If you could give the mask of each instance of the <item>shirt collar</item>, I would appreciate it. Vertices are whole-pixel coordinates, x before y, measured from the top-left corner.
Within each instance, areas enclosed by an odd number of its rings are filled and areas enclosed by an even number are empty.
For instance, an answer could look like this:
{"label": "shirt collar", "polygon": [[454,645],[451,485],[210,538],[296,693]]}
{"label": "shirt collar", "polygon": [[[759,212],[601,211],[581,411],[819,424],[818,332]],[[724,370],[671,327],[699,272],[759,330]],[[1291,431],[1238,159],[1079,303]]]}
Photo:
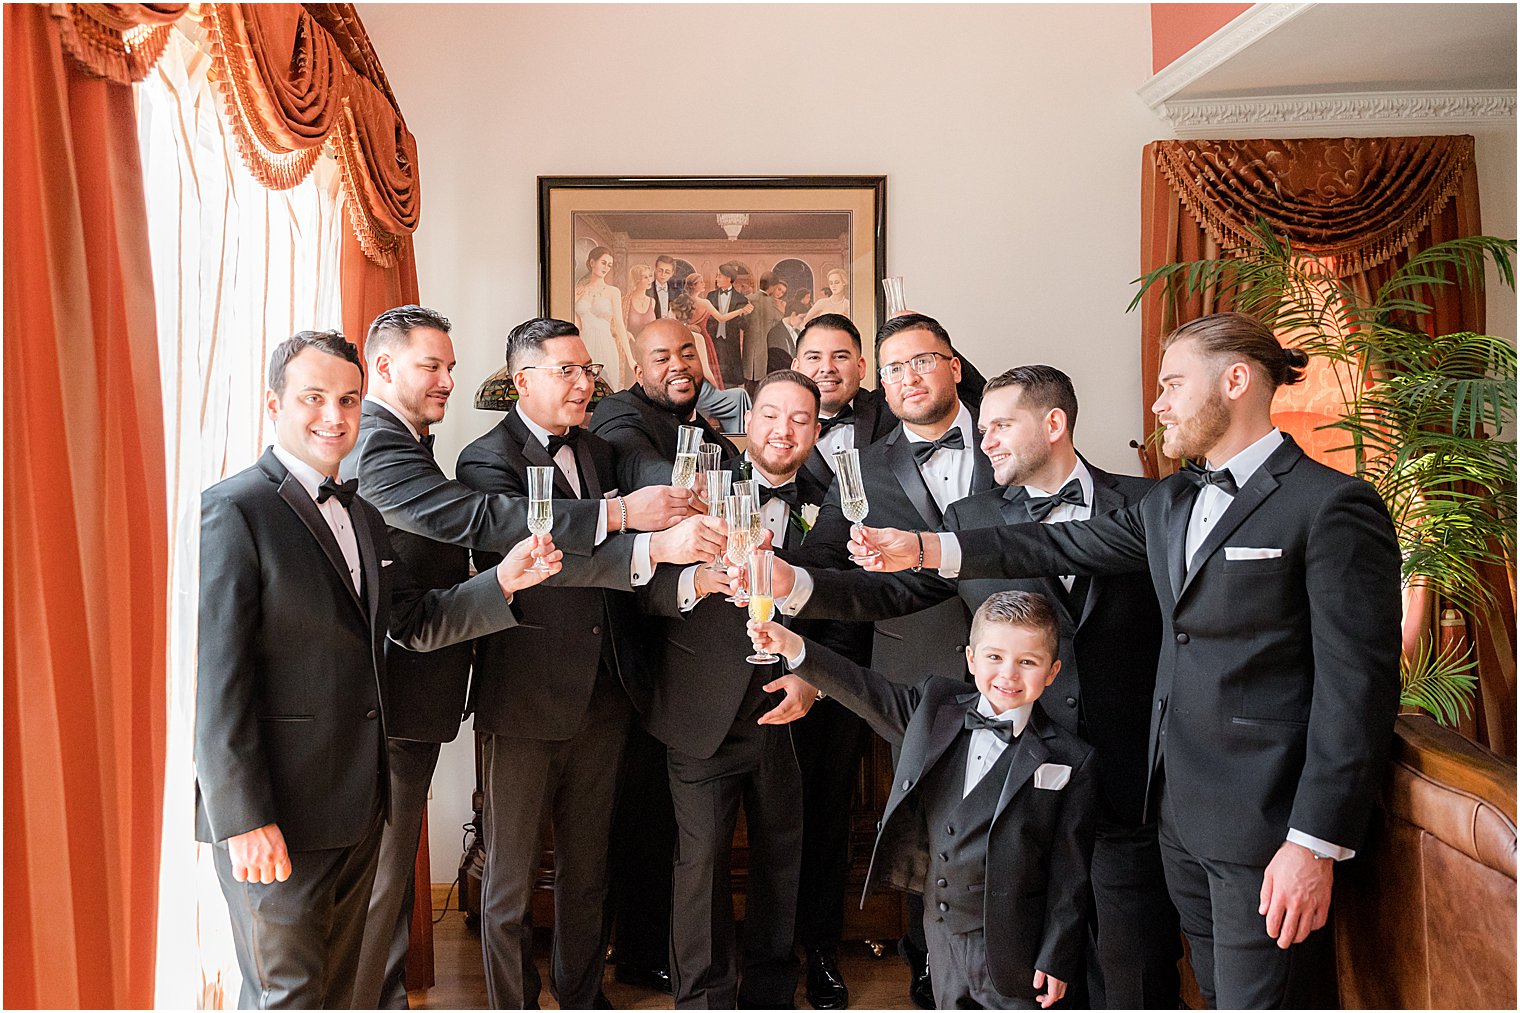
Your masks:
{"label": "shirt collar", "polygon": [[1029,721],[1033,703],[1026,704],[1007,711],[1000,715],[996,713],[990,701],[983,695],[979,695],[977,710],[982,716],[1011,722],[1014,736],[1022,734]]}
{"label": "shirt collar", "polygon": [[405,426],[407,430],[414,438],[420,442],[421,436],[417,430],[401,411],[376,394],[372,393],[365,395],[364,400],[387,411]]}
{"label": "shirt collar", "polygon": [[1237,487],[1243,487],[1251,477],[1283,442],[1281,430],[1275,427],[1260,439],[1242,450],[1215,470],[1228,469],[1235,480]]}
{"label": "shirt collar", "polygon": [[[952,426],[961,428],[965,449],[971,449],[976,445],[977,441],[971,416],[969,411],[963,403],[958,402],[959,411]],[[915,434],[904,425],[903,431],[909,441],[917,443],[932,441],[928,438]]]}
{"label": "shirt collar", "polygon": [[308,464],[286,450],[276,442],[271,449],[290,474],[297,480],[315,501],[318,495],[321,483],[326,477]]}
{"label": "shirt collar", "polygon": [[541,446],[547,448],[549,438],[552,434],[545,428],[535,422],[519,407],[517,411],[517,416],[529,430],[532,435],[537,439]]}
{"label": "shirt collar", "polygon": [[1024,491],[1032,498],[1044,498],[1054,495],[1074,479],[1078,482],[1083,494],[1084,501],[1090,506],[1093,502],[1093,480],[1091,474],[1079,457],[1072,471],[1054,490],[1046,491],[1030,485],[1023,486]]}

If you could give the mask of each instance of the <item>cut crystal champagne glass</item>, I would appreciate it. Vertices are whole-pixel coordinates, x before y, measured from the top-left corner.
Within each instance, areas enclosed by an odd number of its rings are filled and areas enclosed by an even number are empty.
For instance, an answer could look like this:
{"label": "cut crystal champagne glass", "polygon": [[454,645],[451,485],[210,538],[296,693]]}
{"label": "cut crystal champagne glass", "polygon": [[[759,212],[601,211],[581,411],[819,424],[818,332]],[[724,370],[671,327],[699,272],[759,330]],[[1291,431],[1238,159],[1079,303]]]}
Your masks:
{"label": "cut crystal champagne glass", "polygon": [[[555,467],[529,466],[528,471],[529,499],[527,526],[532,534],[539,535],[550,533],[553,525],[553,505],[552,498]],[[550,572],[549,567],[540,556],[532,569],[537,572]]]}
{"label": "cut crystal champagne glass", "polygon": [[[774,614],[774,600],[772,594],[772,578],[774,555],[773,550],[754,550],[748,560],[747,578],[749,587],[748,610],[750,619],[757,622],[769,622]],[[748,662],[756,664],[771,664],[781,659],[763,650],[758,650],[746,658]]]}
{"label": "cut crystal champagne glass", "polygon": [[[842,511],[845,517],[852,522],[852,534],[859,538],[862,523],[869,513],[869,505],[861,474],[858,448],[842,448],[835,453]],[[862,559],[874,559],[880,554],[871,549]]]}

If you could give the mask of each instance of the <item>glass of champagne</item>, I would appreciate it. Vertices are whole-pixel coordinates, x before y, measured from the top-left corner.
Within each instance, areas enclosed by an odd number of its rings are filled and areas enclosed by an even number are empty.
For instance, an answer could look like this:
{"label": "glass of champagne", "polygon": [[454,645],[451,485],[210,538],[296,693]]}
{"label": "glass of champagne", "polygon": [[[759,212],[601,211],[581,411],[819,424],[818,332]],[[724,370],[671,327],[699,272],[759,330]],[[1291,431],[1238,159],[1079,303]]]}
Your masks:
{"label": "glass of champagne", "polygon": [[906,312],[907,308],[904,291],[904,280],[902,276],[892,276],[881,279],[885,298],[885,312],[888,319]]}
{"label": "glass of champagne", "polygon": [[[751,513],[756,513],[751,496],[731,495],[726,500],[726,518],[728,529],[728,538],[726,550],[727,561],[742,569],[747,565],[749,551],[754,548],[751,540],[753,529],[749,519]],[[736,605],[746,605],[747,597],[742,594],[743,589],[739,588],[725,600]]]}
{"label": "glass of champagne", "polygon": [[690,489],[695,488],[698,462],[698,450],[701,444],[703,432],[699,427],[683,426],[679,428],[677,449],[672,476],[672,486]]}
{"label": "glass of champagne", "polygon": [[[770,621],[774,614],[774,602],[772,594],[772,575],[774,555],[773,550],[755,550],[749,557],[747,575],[749,588],[748,613],[751,620],[762,623]],[[752,664],[770,664],[778,661],[780,657],[762,650],[758,650],[745,659]]]}
{"label": "glass of champagne", "polygon": [[[726,520],[726,501],[731,494],[732,470],[712,470],[705,473],[705,489],[709,515]],[[722,572],[723,567],[718,564],[723,555],[720,554],[704,567],[711,572]]]}
{"label": "glass of champagne", "polygon": [[[837,465],[837,478],[839,485],[842,513],[852,524],[852,534],[859,539],[862,523],[869,513],[869,505],[861,474],[858,448],[841,448],[833,454]],[[872,550],[860,559],[874,559],[880,554]]]}
{"label": "glass of champagne", "polygon": [[735,481],[732,488],[733,494],[749,496],[753,500],[758,500],[758,482],[752,479]]}
{"label": "glass of champagne", "polygon": [[[529,466],[528,471],[529,499],[527,526],[532,534],[539,535],[550,533],[553,525],[553,506],[552,497],[555,467]],[[532,569],[537,572],[550,572],[549,568],[540,555]]]}

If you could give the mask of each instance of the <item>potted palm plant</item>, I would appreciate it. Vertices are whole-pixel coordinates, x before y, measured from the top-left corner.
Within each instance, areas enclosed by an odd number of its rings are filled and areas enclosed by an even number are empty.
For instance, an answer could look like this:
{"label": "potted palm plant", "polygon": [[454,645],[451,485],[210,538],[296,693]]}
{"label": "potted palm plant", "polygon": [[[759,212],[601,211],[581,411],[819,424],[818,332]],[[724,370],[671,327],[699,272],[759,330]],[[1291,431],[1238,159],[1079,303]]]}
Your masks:
{"label": "potted palm plant", "polygon": [[[1453,240],[1415,253],[1374,292],[1364,295],[1258,221],[1251,242],[1218,258],[1164,265],[1141,278],[1131,310],[1156,286],[1175,308],[1178,300],[1212,293],[1218,305],[1259,316],[1284,339],[1331,364],[1344,412],[1322,428],[1337,430],[1346,440],[1341,448],[1354,472],[1374,485],[1389,508],[1402,549],[1405,587],[1436,595],[1481,621],[1498,602],[1483,569],[1512,567],[1516,536],[1515,445],[1516,350],[1507,339],[1467,332],[1435,335],[1429,324],[1436,294],[1450,286],[1481,287],[1488,263],[1513,291],[1516,242],[1483,236]],[[1403,704],[1429,711],[1444,724],[1454,724],[1471,709],[1476,664],[1461,643],[1424,636],[1407,644],[1401,667]]]}

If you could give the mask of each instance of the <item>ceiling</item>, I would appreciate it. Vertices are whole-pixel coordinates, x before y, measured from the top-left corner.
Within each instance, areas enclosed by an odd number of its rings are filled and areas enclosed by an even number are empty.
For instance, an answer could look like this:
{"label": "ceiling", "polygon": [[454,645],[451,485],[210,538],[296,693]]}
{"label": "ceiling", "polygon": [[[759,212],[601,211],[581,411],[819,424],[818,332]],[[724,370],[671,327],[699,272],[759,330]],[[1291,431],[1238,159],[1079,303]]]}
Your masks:
{"label": "ceiling", "polygon": [[[727,240],[725,232],[718,226],[715,212],[620,212],[598,211],[592,213],[612,231],[627,233],[632,240]],[[743,227],[741,237],[745,240],[836,240],[850,232],[850,215],[846,212],[772,212],[750,211],[748,224]]]}
{"label": "ceiling", "polygon": [[1284,96],[1356,92],[1443,91],[1516,88],[1516,6],[1509,4],[1369,4],[1317,3],[1282,24],[1169,97],[1179,99],[1218,99],[1245,96]]}

